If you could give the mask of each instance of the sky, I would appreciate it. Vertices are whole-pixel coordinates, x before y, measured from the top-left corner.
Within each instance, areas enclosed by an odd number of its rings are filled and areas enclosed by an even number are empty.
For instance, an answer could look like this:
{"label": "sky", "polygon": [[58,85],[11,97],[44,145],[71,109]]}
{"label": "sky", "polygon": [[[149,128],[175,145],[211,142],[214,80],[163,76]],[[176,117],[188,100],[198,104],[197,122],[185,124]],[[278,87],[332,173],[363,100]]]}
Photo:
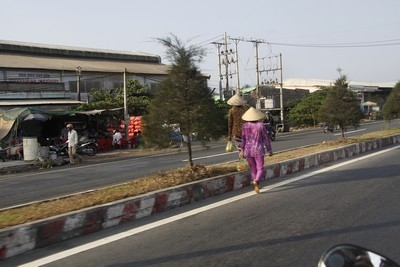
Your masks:
{"label": "sky", "polygon": [[[0,0],[2,13],[0,17],[0,39],[4,40],[79,47],[144,52],[161,56],[163,63],[169,63],[165,56],[166,48],[155,39],[176,35],[186,46],[197,46],[205,49],[207,55],[199,66],[202,72],[210,75],[209,86],[217,89],[219,84],[217,43],[223,42],[226,33],[229,48],[238,53],[239,85],[256,85],[257,78],[256,63],[258,62],[260,81],[272,79],[280,79],[282,74],[283,81],[292,79],[336,80],[340,74],[348,76],[348,80],[367,83],[394,82],[400,81],[400,0],[338,0],[334,1],[314,0],[282,0],[278,1],[262,0],[212,0],[195,1],[185,0],[156,0],[152,1],[134,0],[71,0],[67,1],[41,0]],[[232,77],[228,76],[229,83],[233,86],[237,86],[236,64],[229,64]],[[259,41],[257,61],[254,40]],[[277,60],[280,54],[282,58],[282,64]],[[221,73],[225,78],[225,69]],[[279,70],[266,72],[274,68]]]}

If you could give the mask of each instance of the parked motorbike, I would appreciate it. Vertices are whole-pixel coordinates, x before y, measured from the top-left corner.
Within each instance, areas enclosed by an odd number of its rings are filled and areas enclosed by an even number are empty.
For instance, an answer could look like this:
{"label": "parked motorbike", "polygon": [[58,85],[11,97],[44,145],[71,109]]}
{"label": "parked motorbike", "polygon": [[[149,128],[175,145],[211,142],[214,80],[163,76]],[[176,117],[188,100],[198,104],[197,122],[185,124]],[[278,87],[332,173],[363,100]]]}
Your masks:
{"label": "parked motorbike", "polygon": [[49,152],[50,158],[54,161],[56,165],[60,166],[65,164],[66,162],[65,158],[68,158],[68,148],[67,143],[63,143],[61,144],[57,144],[49,145]]}
{"label": "parked motorbike", "polygon": [[[78,141],[77,151],[76,149],[77,154],[81,155],[85,155],[92,156],[96,155],[98,150],[98,145],[95,139],[86,139],[86,140],[79,142]],[[60,144],[50,145],[49,150],[55,152],[57,156],[66,157],[68,157],[68,143],[62,143],[64,144]]]}
{"label": "parked motorbike", "polygon": [[0,158],[4,163],[6,158],[7,152],[7,151],[1,147],[0,148]]}
{"label": "parked motorbike", "polygon": [[78,143],[77,152],[78,154],[83,155],[93,156],[97,154],[98,149],[98,145],[95,139],[87,139]]}
{"label": "parked motorbike", "polygon": [[318,264],[318,267],[400,267],[400,265],[388,258],[375,252],[369,250],[358,246],[347,244],[339,244],[326,251],[321,257]]}
{"label": "parked motorbike", "polygon": [[274,141],[276,137],[276,131],[270,124],[266,123],[265,124],[266,128],[268,132],[269,137],[271,141]]}

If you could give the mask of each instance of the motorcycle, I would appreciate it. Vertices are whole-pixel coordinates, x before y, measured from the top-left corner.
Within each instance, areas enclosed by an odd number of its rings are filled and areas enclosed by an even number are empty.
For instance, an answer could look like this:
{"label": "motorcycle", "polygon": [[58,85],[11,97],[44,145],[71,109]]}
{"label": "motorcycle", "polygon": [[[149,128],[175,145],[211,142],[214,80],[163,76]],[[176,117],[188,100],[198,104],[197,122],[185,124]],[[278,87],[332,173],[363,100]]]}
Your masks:
{"label": "motorcycle", "polygon": [[318,264],[318,267],[400,267],[400,265],[388,258],[375,252],[366,249],[358,246],[347,244],[339,244],[326,251],[321,257]]}
{"label": "motorcycle", "polygon": [[334,128],[330,126],[326,125],[324,126],[324,130],[323,130],[325,134],[328,132],[328,131],[333,133],[334,132]]}
{"label": "motorcycle", "polygon": [[0,158],[4,163],[6,158],[7,154],[7,151],[1,147],[0,148]]}
{"label": "motorcycle", "polygon": [[[84,155],[93,156],[97,154],[98,149],[98,145],[95,139],[86,139],[86,140],[78,142],[76,153],[80,155]],[[62,143],[64,144],[52,145],[49,146],[49,150],[55,152],[56,155],[61,157],[68,157],[68,143]]]}
{"label": "motorcycle", "polygon": [[276,137],[276,130],[268,123],[264,123],[268,132],[268,135],[271,141],[274,141]]}
{"label": "motorcycle", "polygon": [[79,142],[78,141],[77,154],[83,155],[94,156],[97,154],[98,149],[98,145],[95,139],[86,139],[86,140]]}
{"label": "motorcycle", "polygon": [[326,124],[328,123],[324,123],[322,124],[323,128],[323,132],[326,134],[328,132],[332,132],[332,134],[335,130],[339,130],[340,128],[337,124],[336,126],[330,125]]}
{"label": "motorcycle", "polygon": [[60,166],[66,164],[66,162],[65,158],[68,158],[68,148],[67,143],[62,143],[64,144],[57,144],[49,145],[49,153],[50,157],[56,165]]}

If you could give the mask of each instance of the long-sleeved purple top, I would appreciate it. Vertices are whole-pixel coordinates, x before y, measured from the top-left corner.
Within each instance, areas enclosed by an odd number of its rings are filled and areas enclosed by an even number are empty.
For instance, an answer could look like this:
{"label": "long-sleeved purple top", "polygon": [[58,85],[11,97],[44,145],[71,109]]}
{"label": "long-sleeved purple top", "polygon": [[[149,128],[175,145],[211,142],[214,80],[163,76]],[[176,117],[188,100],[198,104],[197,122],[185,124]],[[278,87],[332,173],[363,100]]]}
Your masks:
{"label": "long-sleeved purple top", "polygon": [[265,147],[268,153],[272,151],[271,143],[269,139],[265,125],[261,122],[245,122],[242,128],[242,148],[244,153],[244,157],[251,157],[264,156],[266,151],[265,152]]}

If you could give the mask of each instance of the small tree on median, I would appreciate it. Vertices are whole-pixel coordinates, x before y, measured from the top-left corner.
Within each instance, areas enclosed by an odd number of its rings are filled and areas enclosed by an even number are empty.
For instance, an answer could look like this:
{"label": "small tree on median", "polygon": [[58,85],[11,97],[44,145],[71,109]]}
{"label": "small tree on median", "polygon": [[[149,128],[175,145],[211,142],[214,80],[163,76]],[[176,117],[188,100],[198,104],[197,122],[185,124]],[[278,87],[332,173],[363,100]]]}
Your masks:
{"label": "small tree on median", "polygon": [[390,120],[398,117],[400,113],[400,83],[399,81],[391,91],[382,109],[382,113],[385,120],[390,121]]}
{"label": "small tree on median", "polygon": [[354,92],[350,91],[348,87],[347,77],[345,75],[341,75],[339,79],[337,79],[332,87],[328,89],[328,93],[319,111],[319,116],[321,120],[332,126],[337,126],[341,129],[342,137],[344,139],[344,134],[346,127],[351,126],[358,127],[360,121],[363,116],[360,108],[360,104]]}
{"label": "small tree on median", "polygon": [[205,76],[201,74],[196,64],[201,61],[205,55],[205,50],[195,46],[186,47],[176,36],[172,35],[168,37],[157,39],[167,50],[166,54],[171,63],[171,67],[167,76],[159,85],[154,97],[149,106],[148,113],[143,116],[144,125],[143,132],[143,137],[146,143],[151,143],[161,147],[168,143],[170,136],[170,129],[168,125],[175,124],[179,125],[180,131],[183,135],[188,137],[187,141],[188,149],[189,163],[192,168],[194,167],[192,156],[192,134],[196,133],[199,139],[218,138],[225,128],[225,115],[217,105],[212,97],[212,94],[207,85]]}

